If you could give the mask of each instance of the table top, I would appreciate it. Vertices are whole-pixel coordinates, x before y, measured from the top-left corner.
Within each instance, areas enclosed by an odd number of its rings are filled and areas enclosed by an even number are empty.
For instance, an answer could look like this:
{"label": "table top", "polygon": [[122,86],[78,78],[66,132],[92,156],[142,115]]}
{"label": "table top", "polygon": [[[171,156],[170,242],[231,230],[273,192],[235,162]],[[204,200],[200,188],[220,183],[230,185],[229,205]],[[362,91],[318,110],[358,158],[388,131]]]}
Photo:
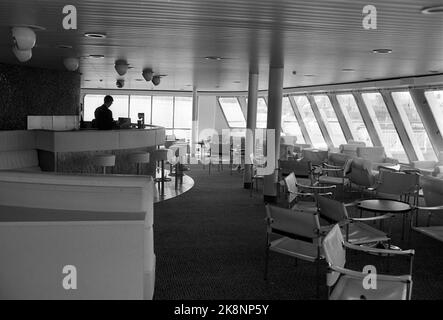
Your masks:
{"label": "table top", "polygon": [[392,213],[401,213],[410,211],[412,208],[410,204],[403,202],[395,200],[383,199],[371,199],[367,200],[363,200],[358,203],[357,207],[361,209],[375,212]]}

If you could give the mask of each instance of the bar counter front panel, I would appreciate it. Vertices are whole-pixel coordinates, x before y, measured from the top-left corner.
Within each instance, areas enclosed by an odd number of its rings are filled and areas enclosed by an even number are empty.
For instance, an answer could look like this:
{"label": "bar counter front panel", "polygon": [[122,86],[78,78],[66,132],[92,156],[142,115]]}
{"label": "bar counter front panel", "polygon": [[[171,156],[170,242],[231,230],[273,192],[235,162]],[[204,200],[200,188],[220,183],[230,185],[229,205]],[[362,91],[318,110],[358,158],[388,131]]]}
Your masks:
{"label": "bar counter front panel", "polygon": [[[135,152],[153,152],[159,145],[163,145],[165,140],[165,129],[161,127],[147,129],[98,130],[55,131],[35,130],[36,146],[39,156],[40,167],[45,171],[52,171],[70,173],[100,173],[101,169],[94,165],[94,156],[98,154],[114,154],[116,157],[116,162],[114,168],[109,168],[108,172],[116,174],[136,174],[136,165],[128,162],[128,155]],[[150,163],[144,166],[141,173],[146,174],[153,175],[155,170],[155,163]]]}

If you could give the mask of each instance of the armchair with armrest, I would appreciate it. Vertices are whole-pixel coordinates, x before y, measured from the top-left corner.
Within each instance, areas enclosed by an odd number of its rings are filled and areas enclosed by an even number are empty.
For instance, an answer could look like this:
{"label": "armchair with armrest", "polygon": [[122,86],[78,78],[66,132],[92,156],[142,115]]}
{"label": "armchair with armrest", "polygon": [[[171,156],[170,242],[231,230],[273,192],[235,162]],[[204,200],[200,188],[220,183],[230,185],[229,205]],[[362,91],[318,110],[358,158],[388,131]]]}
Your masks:
{"label": "armchair with armrest", "polygon": [[339,147],[339,151],[342,155],[343,154],[353,157],[357,157],[357,148],[360,147],[364,147],[366,146],[365,142],[356,141],[352,140],[349,140],[347,144],[341,144]]}
{"label": "armchair with armrest", "polygon": [[[443,180],[432,177],[422,177],[423,183],[423,192],[425,203],[425,207],[419,206],[417,207],[416,216],[416,221],[415,226],[411,226],[413,230],[435,239],[443,242],[443,225],[437,225],[431,226],[431,220],[432,216],[437,214],[443,216]],[[420,212],[427,212],[428,214],[426,225],[422,227],[418,226],[418,218]]]}
{"label": "armchair with armrest", "polygon": [[325,196],[333,197],[335,188],[335,186],[312,186],[300,184],[297,182],[297,178],[293,172],[284,179],[287,192],[287,199],[288,207],[294,210],[305,211],[313,213],[317,213],[317,207],[316,196],[320,195]]}
{"label": "armchair with armrest", "polygon": [[[324,238],[322,244],[325,257],[329,267],[327,276],[328,298],[331,300],[410,300],[412,291],[412,275],[414,250],[394,250],[380,249],[354,245],[344,241],[339,225],[335,225]],[[379,274],[376,275],[376,288],[368,290],[363,285],[368,273],[353,270],[345,268],[346,262],[346,249],[350,249],[362,252],[380,255],[388,255],[409,257],[409,274],[395,276]]]}
{"label": "armchair with armrest", "polygon": [[387,157],[385,151],[384,147],[379,146],[375,146],[373,147],[357,147],[357,156],[366,160],[368,160],[372,162],[372,169],[377,171],[379,166],[396,165],[400,162],[396,159],[391,158]]}
{"label": "armchair with armrest", "polygon": [[412,167],[419,170],[421,174],[428,176],[434,176],[439,177],[443,176],[443,151],[441,151],[438,155],[438,160],[436,161],[431,160],[419,161],[412,161],[411,163]]}
{"label": "armchair with armrest", "polygon": [[[267,224],[266,243],[265,270],[264,279],[267,280],[268,270],[269,252],[271,251],[287,255],[294,258],[316,263],[317,293],[318,298],[319,291],[320,262],[323,258],[321,247],[321,237],[319,221],[316,213],[300,212],[294,213],[292,210],[268,205],[266,205],[266,220]],[[275,240],[271,240],[271,236],[280,236]]]}

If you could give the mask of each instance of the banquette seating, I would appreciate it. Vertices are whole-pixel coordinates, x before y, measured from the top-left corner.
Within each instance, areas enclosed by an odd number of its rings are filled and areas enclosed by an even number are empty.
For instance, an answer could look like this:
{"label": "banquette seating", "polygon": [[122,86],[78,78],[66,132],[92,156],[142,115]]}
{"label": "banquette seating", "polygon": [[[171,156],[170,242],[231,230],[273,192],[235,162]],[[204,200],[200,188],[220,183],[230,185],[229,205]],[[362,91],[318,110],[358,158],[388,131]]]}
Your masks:
{"label": "banquette seating", "polygon": [[364,159],[368,160],[372,162],[372,167],[375,171],[376,170],[381,166],[392,165],[396,165],[399,163],[398,160],[391,158],[387,157],[385,151],[384,147],[379,146],[375,146],[373,147],[357,147],[357,156]]}
{"label": "banquette seating", "polygon": [[4,131],[0,132],[0,170],[9,170],[32,171],[41,171],[39,165],[38,154],[36,147],[35,137],[32,131],[26,131],[18,130],[16,131]]}
{"label": "banquette seating", "polygon": [[[0,299],[152,299],[153,295],[155,274],[155,257],[153,243],[153,180],[144,176],[63,175],[51,173],[4,171],[0,173],[0,286]],[[62,283],[65,265],[76,269],[76,290],[67,290]]]}

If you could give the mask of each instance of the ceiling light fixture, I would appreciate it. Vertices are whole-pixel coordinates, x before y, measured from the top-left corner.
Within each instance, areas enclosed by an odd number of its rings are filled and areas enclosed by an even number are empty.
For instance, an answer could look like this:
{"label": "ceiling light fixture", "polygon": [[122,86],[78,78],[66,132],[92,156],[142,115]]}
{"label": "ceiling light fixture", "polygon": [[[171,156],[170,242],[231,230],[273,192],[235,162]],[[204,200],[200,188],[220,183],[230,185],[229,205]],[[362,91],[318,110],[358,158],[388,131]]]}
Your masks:
{"label": "ceiling light fixture", "polygon": [[435,73],[433,74],[440,73],[440,71],[436,70],[430,70],[427,72],[431,73]]}
{"label": "ceiling light fixture", "polygon": [[104,55],[96,54],[90,54],[88,57],[95,59],[100,59],[104,58]]}
{"label": "ceiling light fixture", "polygon": [[87,32],[83,35],[86,37],[90,38],[101,39],[106,38],[106,34],[104,33],[91,32]]}
{"label": "ceiling light fixture", "polygon": [[355,72],[355,69],[349,68],[345,68],[340,71],[344,72]]}
{"label": "ceiling light fixture", "polygon": [[129,65],[128,64],[126,60],[120,59],[115,62],[115,69],[117,73],[121,76],[125,75],[127,73]]}
{"label": "ceiling light fixture", "polygon": [[57,48],[62,49],[70,49],[74,48],[70,45],[59,44],[58,46],[57,44]]}
{"label": "ceiling light fixture", "polygon": [[383,48],[381,49],[374,49],[372,52],[376,54],[388,54],[392,53],[392,49]]}
{"label": "ceiling light fixture", "polygon": [[434,6],[426,7],[422,9],[421,8],[421,13],[424,14],[434,14],[443,13],[443,5],[438,5],[440,6]]}
{"label": "ceiling light fixture", "polygon": [[32,51],[31,49],[27,50],[20,50],[15,46],[13,46],[12,50],[17,59],[21,62],[25,62],[31,59],[32,57]]}
{"label": "ceiling light fixture", "polygon": [[153,75],[152,82],[152,83],[156,86],[160,84],[160,76],[158,75],[154,76]]}
{"label": "ceiling light fixture", "polygon": [[147,68],[143,70],[142,75],[144,79],[148,82],[152,80],[153,76],[153,70],[151,68]]}
{"label": "ceiling light fixture", "polygon": [[303,76],[308,77],[315,77],[315,75],[311,74],[306,74]]}
{"label": "ceiling light fixture", "polygon": [[79,59],[75,57],[67,57],[69,58],[65,58],[63,62],[67,70],[71,71],[75,71],[78,69],[79,65]]}
{"label": "ceiling light fixture", "polygon": [[218,56],[206,56],[205,59],[208,60],[214,60],[219,61],[225,59],[225,58]]}

